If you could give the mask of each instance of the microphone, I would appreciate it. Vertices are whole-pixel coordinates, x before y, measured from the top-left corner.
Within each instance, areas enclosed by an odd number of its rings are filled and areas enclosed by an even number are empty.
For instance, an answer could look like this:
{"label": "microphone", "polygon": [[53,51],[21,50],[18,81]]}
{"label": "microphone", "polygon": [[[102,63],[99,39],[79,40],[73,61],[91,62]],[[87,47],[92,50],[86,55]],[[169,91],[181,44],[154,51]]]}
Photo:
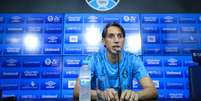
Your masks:
{"label": "microphone", "polygon": [[115,53],[119,55],[120,51],[121,53],[121,49],[122,48],[119,47],[115,48],[116,53],[115,51]]}
{"label": "microphone", "polygon": [[121,88],[121,84],[120,71],[120,67],[119,63],[120,59],[119,60],[120,56],[121,48],[119,47],[117,48],[116,49],[116,53],[118,56],[117,55],[118,63],[118,95],[120,99],[121,95],[121,91],[122,92]]}

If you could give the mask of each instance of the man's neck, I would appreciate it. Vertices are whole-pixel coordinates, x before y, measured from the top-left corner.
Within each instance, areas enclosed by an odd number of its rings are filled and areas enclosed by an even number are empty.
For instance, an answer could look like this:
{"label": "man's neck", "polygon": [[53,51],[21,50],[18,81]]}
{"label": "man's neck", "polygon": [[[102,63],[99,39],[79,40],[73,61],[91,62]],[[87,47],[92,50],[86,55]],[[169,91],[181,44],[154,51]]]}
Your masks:
{"label": "man's neck", "polygon": [[121,59],[121,55],[120,54],[122,53],[117,54],[113,54],[109,52],[108,52],[107,56],[110,63],[114,64],[118,62],[118,55],[119,57],[119,61]]}

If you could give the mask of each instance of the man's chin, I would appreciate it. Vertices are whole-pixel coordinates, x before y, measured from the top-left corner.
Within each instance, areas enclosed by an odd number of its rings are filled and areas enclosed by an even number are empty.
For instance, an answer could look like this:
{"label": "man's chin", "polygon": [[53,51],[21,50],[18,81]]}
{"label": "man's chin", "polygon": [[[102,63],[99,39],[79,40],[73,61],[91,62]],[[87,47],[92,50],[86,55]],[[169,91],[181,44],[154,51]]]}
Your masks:
{"label": "man's chin", "polygon": [[119,53],[117,51],[113,51],[111,52],[113,55],[117,55]]}

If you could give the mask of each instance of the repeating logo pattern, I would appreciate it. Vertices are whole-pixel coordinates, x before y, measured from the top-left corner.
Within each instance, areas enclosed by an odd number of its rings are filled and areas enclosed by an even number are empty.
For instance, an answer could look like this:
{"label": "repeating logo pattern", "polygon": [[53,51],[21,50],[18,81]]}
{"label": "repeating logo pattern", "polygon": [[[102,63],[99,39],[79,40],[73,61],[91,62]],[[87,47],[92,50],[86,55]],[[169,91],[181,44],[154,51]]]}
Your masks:
{"label": "repeating logo pattern", "polygon": [[[125,50],[136,50],[134,43],[137,43],[134,35],[140,35],[140,50],[133,52],[139,55],[141,55],[145,66],[153,80],[156,88],[158,89],[160,98],[189,98],[188,71],[188,66],[196,65],[192,60],[190,51],[193,49],[201,49],[201,14],[0,14],[0,86],[3,90],[3,96],[15,95],[19,99],[25,99],[30,98],[37,99],[44,98],[65,99],[72,98],[72,91],[74,87],[77,76],[78,77],[80,68],[82,64],[82,60],[88,55],[101,50],[104,48],[100,43],[101,31],[103,27],[106,23],[115,21],[121,23],[124,27],[126,31],[126,36],[131,44],[126,43]],[[96,2],[99,8],[102,9],[106,7],[112,2],[114,4],[120,2],[117,0],[116,1],[110,0],[88,0],[88,2]],[[137,81],[134,78],[133,83],[133,90],[140,90],[141,88]],[[34,45],[39,47],[30,51],[26,49]],[[35,45],[35,43],[29,43],[36,39],[39,41],[39,45]],[[26,36],[32,34],[28,37],[29,41],[24,41]],[[24,45],[29,42],[28,46]],[[93,42],[94,39],[98,42]],[[124,76],[127,76],[125,71]],[[87,43],[89,42],[94,44]]]}

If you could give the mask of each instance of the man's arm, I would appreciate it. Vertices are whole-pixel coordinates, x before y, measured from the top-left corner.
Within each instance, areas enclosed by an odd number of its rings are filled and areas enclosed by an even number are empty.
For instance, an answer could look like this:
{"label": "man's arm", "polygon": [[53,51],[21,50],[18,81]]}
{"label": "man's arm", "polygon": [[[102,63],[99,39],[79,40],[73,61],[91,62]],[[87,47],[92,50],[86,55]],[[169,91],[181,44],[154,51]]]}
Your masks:
{"label": "man's arm", "polygon": [[157,97],[157,92],[156,88],[155,88],[153,83],[150,77],[143,77],[140,81],[140,83],[143,88],[142,90],[137,92],[130,90],[125,90],[121,95],[120,101],[128,100],[130,101],[131,99],[131,101],[135,100],[133,101],[144,100],[155,100]]}
{"label": "man's arm", "polygon": [[138,95],[139,100],[154,99],[156,99],[158,96],[157,91],[150,77],[144,77],[139,81],[141,85],[143,88],[141,91],[135,93],[139,94]]}
{"label": "man's arm", "polygon": [[[80,84],[80,80],[81,79],[77,78],[76,83],[74,89],[74,95],[73,93],[74,99],[75,101],[79,101],[79,92]],[[96,99],[97,93],[96,95],[96,90],[91,90],[91,100],[95,101]]]}

